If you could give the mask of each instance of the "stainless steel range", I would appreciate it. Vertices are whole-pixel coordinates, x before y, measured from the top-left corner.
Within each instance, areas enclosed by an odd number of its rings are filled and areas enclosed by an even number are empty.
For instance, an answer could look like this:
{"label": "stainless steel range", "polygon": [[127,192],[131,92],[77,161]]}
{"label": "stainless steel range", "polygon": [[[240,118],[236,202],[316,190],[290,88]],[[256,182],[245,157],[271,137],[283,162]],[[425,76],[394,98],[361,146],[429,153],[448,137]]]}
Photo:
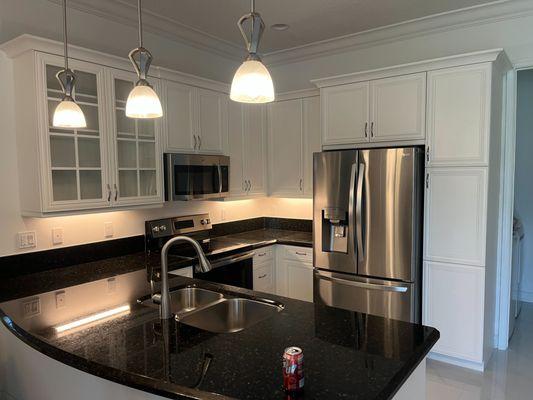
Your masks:
{"label": "stainless steel range", "polygon": [[[205,274],[193,270],[192,274],[194,278],[246,288],[253,289],[253,251],[247,251],[243,250],[250,247],[245,244],[225,239],[211,238],[212,223],[208,214],[198,214],[196,215],[183,216],[147,221],[145,225],[145,235],[147,259],[156,261],[147,263],[149,281],[157,280],[160,266],[159,257],[164,244],[173,237],[181,235],[195,239],[201,246],[210,262],[213,269]],[[171,274],[181,274],[185,267],[193,266],[197,263],[196,254],[189,244],[176,244],[169,251],[169,268]]]}
{"label": "stainless steel range", "polygon": [[314,293],[315,301],[346,309],[414,322],[420,322],[421,250],[421,235],[423,152],[420,148],[393,148],[387,149],[353,150],[314,153]]}

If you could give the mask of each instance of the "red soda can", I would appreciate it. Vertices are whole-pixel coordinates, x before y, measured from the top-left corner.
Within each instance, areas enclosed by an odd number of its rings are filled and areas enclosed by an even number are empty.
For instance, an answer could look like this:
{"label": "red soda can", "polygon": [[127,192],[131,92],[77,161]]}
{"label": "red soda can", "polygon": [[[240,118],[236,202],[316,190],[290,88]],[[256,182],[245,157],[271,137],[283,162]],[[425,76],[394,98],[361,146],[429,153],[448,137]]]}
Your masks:
{"label": "red soda can", "polygon": [[303,352],[301,348],[295,347],[289,347],[285,349],[283,356],[283,389],[287,392],[303,391],[304,384],[303,363]]}

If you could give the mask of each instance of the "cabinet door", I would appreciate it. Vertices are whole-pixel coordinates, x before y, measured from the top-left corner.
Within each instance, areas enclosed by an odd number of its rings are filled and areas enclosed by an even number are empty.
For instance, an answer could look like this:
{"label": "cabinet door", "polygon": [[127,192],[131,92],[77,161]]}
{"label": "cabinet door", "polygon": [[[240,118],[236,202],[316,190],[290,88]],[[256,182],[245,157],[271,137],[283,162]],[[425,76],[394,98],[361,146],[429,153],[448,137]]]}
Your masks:
{"label": "cabinet door", "polygon": [[283,101],[269,104],[268,108],[269,132],[269,193],[272,195],[284,196],[285,195],[294,195],[298,196],[303,194],[303,153],[302,148],[303,144],[302,135],[302,99]]}
{"label": "cabinet door", "polygon": [[66,129],[53,127],[53,117],[55,109],[62,98],[62,91],[55,76],[57,72],[63,68],[63,59],[55,56],[41,55],[39,57],[43,80],[42,94],[46,99],[45,103],[47,119],[44,123],[46,135],[44,146],[46,150],[45,165],[47,188],[44,192],[46,198],[44,208],[48,211],[57,211],[106,207],[110,204],[108,200],[107,181],[108,168],[107,155],[107,134],[106,115],[103,105],[105,97],[105,73],[103,67],[89,63],[72,61],[70,65],[76,75],[76,84],[73,96],[85,115],[87,127],[80,129]]}
{"label": "cabinet door", "polygon": [[303,129],[304,151],[303,179],[304,197],[313,197],[313,153],[321,151],[320,124],[320,99],[318,96],[303,99]]}
{"label": "cabinet door", "polygon": [[[159,203],[163,201],[162,196],[161,179],[162,155],[159,142],[160,132],[160,119],[133,119],[125,116],[125,106],[128,95],[136,80],[136,75],[116,70],[111,70],[112,104],[114,108],[114,114],[112,119],[114,135],[110,148],[113,148],[114,169],[112,202],[116,205],[145,204]],[[157,93],[159,89],[157,81],[151,81]]]}
{"label": "cabinet door", "polygon": [[291,298],[312,302],[313,300],[313,272],[312,265],[299,262],[286,260],[284,265],[287,269],[287,296]]}
{"label": "cabinet door", "polygon": [[427,185],[425,203],[425,233],[424,258],[428,260],[480,266],[485,266],[487,179],[486,168],[432,168],[427,170]]}
{"label": "cabinet door", "polygon": [[423,274],[424,278],[423,324],[437,328],[440,332],[441,336],[432,351],[440,354],[476,362],[482,362],[483,352],[484,285],[484,268],[431,262],[425,262]]}
{"label": "cabinet door", "polygon": [[243,105],[245,113],[245,127],[243,139],[244,146],[243,158],[244,156],[244,168],[245,180],[249,180],[249,194],[261,195],[266,194],[266,143],[265,120],[265,115],[264,106],[258,105]]}
{"label": "cabinet door", "polygon": [[256,264],[254,261],[253,289],[261,292],[270,293],[275,293],[275,285],[274,266],[272,260]]}
{"label": "cabinet door", "polygon": [[203,89],[198,89],[198,132],[199,140],[197,150],[202,153],[216,153],[221,154],[223,151],[223,139],[226,131],[225,127],[227,108],[227,95],[214,91]]}
{"label": "cabinet door", "polygon": [[491,78],[490,65],[475,65],[428,72],[428,124],[429,166],[444,165],[451,166],[488,165],[488,160],[490,117],[490,84]]}
{"label": "cabinet door", "polygon": [[339,86],[325,88],[321,90],[322,128],[323,145],[363,143],[368,142],[369,102],[369,82],[363,82]]}
{"label": "cabinet door", "polygon": [[228,104],[228,145],[227,154],[230,158],[230,180],[229,185],[230,195],[235,196],[239,196],[245,194],[243,167],[244,158],[243,160],[243,139],[244,121],[243,104],[231,101]]}
{"label": "cabinet door", "polygon": [[163,81],[164,91],[163,105],[165,112],[162,121],[164,125],[166,141],[165,151],[180,151],[191,152],[195,150],[195,139],[193,135],[197,135],[197,127],[195,111],[196,107],[196,88],[186,85],[170,81]]}
{"label": "cabinet door", "polygon": [[371,110],[370,127],[371,141],[391,141],[421,139],[425,139],[426,78],[426,73],[422,73],[382,79],[370,83],[372,104]]}

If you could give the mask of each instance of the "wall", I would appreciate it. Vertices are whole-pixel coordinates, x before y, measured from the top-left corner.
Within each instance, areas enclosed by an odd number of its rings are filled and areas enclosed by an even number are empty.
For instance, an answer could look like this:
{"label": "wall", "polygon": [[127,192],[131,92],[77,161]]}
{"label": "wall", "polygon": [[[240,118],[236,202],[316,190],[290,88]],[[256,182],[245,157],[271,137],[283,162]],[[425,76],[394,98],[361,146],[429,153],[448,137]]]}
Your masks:
{"label": "wall", "polygon": [[524,227],[524,233],[522,259],[522,279],[520,297],[525,301],[533,302],[533,187],[530,174],[533,170],[533,158],[530,153],[533,148],[533,70],[518,71],[517,89],[518,87],[517,107],[516,144],[515,177],[515,215],[521,219]]}

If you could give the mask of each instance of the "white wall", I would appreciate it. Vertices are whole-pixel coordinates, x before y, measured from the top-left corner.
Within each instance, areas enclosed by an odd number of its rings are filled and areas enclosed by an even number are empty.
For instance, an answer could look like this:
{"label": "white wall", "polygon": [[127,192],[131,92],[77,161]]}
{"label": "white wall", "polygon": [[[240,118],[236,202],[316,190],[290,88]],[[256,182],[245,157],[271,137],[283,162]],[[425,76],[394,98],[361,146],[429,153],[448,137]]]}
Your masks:
{"label": "white wall", "polygon": [[522,220],[525,235],[523,240],[522,265],[522,279],[520,296],[523,300],[533,302],[533,186],[531,176],[533,169],[533,158],[530,153],[533,147],[533,70],[518,71],[517,88],[518,86],[516,138],[515,181],[515,215]]}

